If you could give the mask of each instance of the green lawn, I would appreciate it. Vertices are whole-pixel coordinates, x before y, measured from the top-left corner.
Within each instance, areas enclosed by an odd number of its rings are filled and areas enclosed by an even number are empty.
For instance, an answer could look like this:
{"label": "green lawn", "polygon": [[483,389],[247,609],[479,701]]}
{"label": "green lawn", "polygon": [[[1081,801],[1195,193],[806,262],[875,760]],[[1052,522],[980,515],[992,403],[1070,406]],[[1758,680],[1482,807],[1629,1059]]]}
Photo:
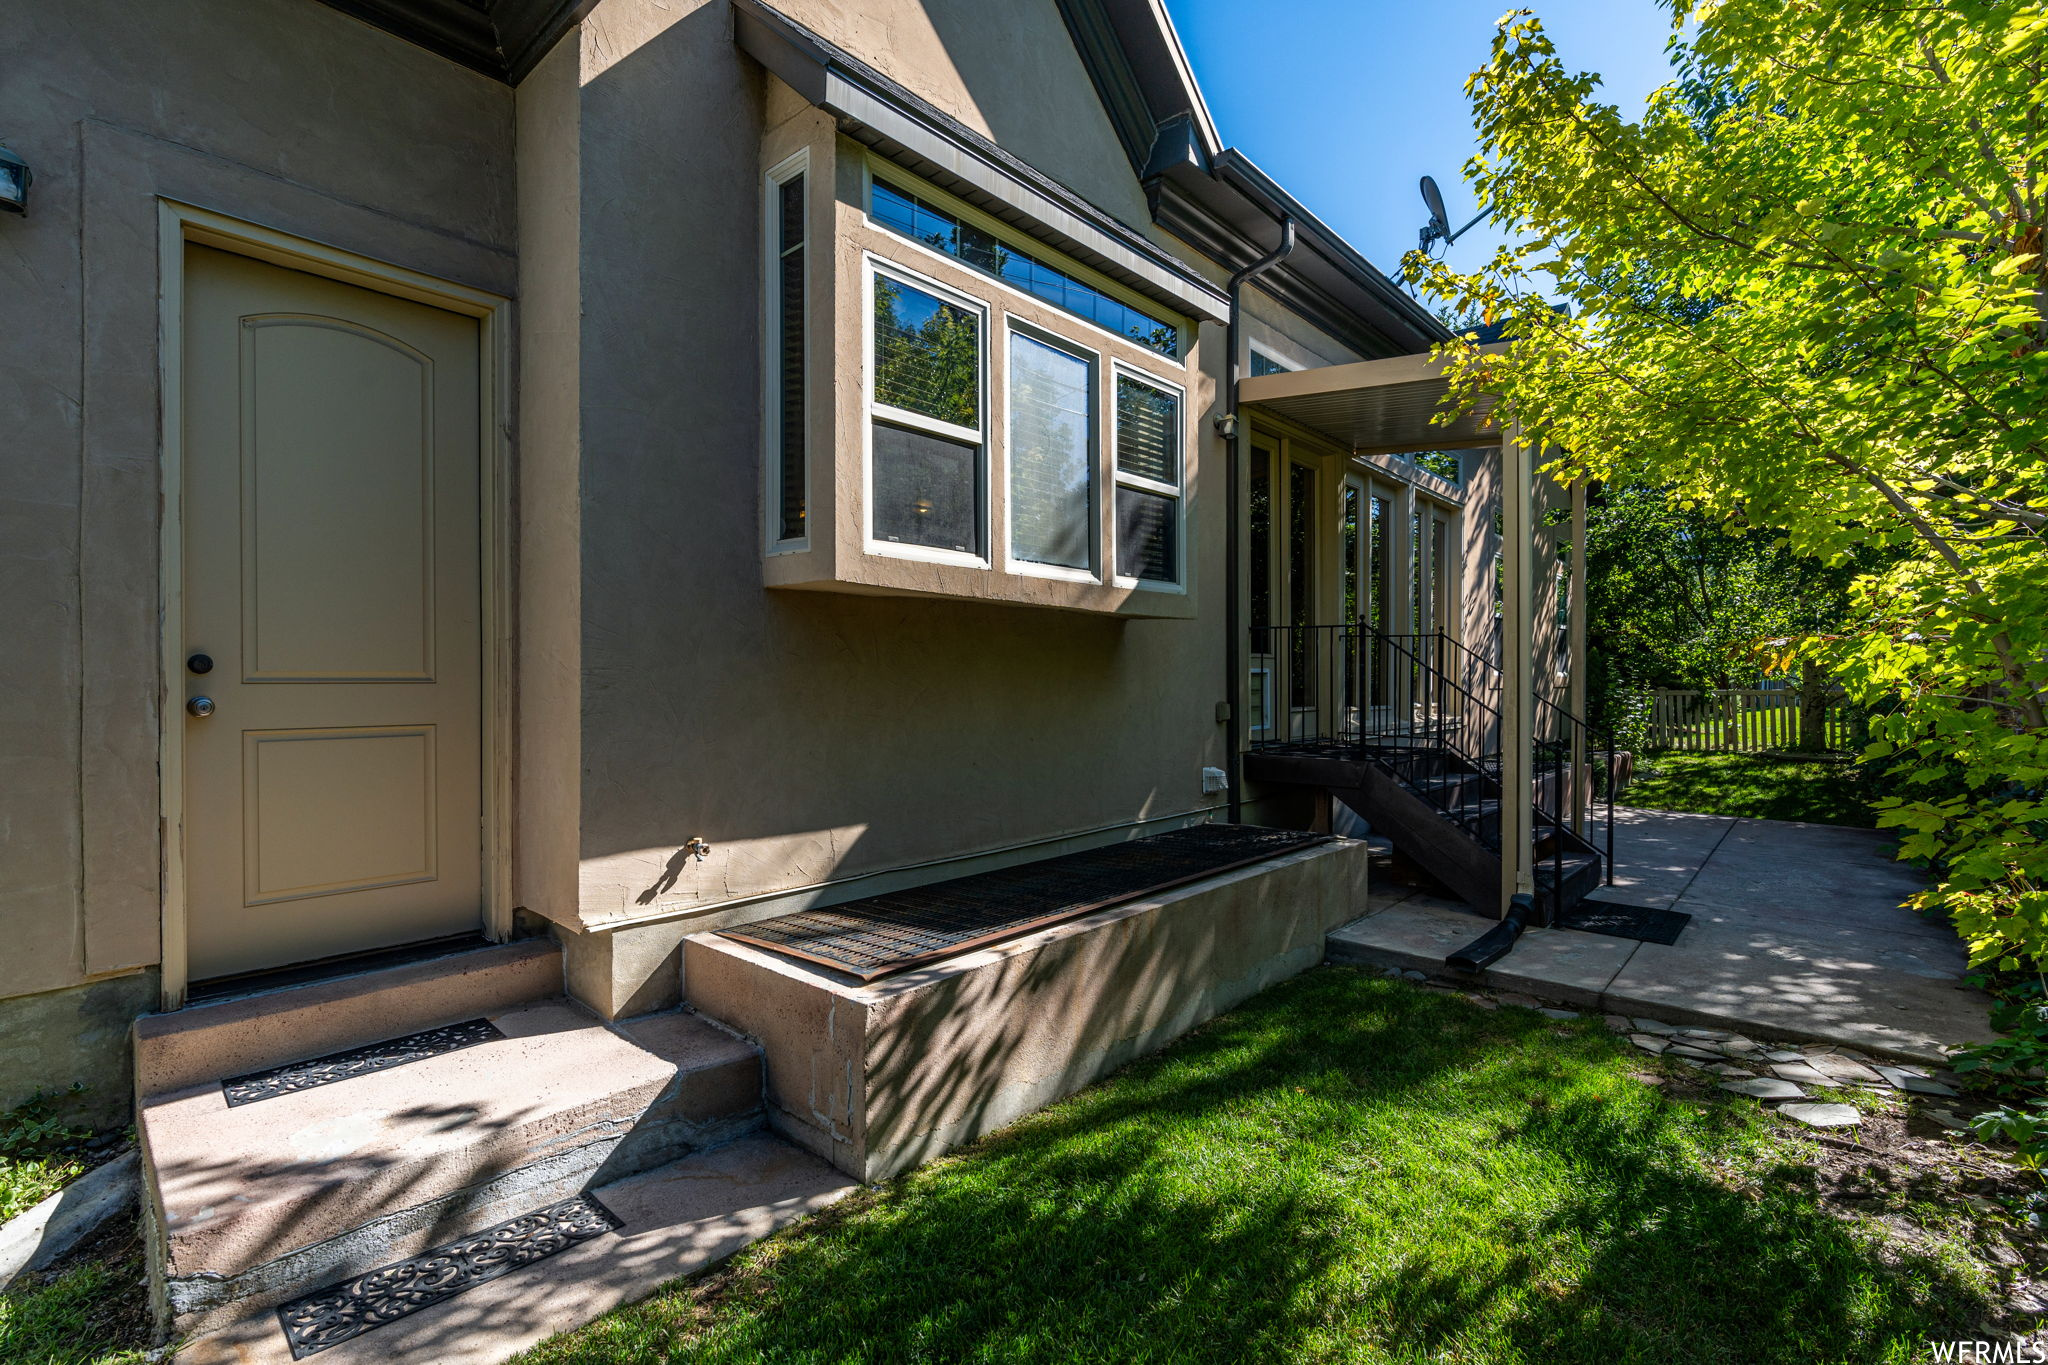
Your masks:
{"label": "green lawn", "polygon": [[1986,1310],[1990,1276],[1969,1252],[1954,1193],[1888,1180],[1869,1209],[1915,1231],[1880,1241],[1882,1223],[1824,1208],[1808,1158],[1824,1150],[1757,1105],[1708,1088],[1705,1076],[1636,1053],[1594,1019],[1561,1023],[1528,1009],[1482,1007],[1355,970],[1327,967],[1271,991],[1163,1053],[960,1154],[845,1202],[751,1249],[713,1278],[679,1286],[521,1356],[524,1365],[680,1365],[684,1362],[1111,1362],[1154,1361],[1649,1362],[1904,1361],[1923,1358],[1926,1340],[1970,1335]]}
{"label": "green lawn", "polygon": [[1639,755],[1634,779],[1618,798],[1632,807],[1869,827],[1875,822],[1868,805],[1870,797],[1855,769],[1844,759],[1797,759],[1758,754],[1708,753],[1655,750]]}

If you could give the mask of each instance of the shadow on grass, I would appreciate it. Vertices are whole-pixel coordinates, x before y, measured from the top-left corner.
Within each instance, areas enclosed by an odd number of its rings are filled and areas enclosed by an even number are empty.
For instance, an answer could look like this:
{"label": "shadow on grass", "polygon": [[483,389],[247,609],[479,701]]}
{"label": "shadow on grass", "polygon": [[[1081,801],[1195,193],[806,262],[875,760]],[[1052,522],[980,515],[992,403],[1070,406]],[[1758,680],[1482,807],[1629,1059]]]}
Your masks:
{"label": "shadow on grass", "polygon": [[1158,1056],[959,1155],[832,1209],[747,1253],[731,1269],[539,1347],[527,1362],[1258,1360],[1835,1361],[1905,1357],[1930,1337],[1962,1336],[1987,1308],[1955,1273],[1931,1261],[1884,1256],[1795,1190],[1726,1173],[1763,1170],[1782,1157],[1749,1102],[1671,1101],[1628,1076],[1637,1063],[1600,1028],[1511,1009],[1494,1013],[1348,970],[1328,968],[1273,990]]}
{"label": "shadow on grass", "polygon": [[1874,795],[1859,771],[1842,756],[1811,758],[1770,754],[1698,753],[1666,750],[1646,753],[1623,797],[1630,806],[1736,817],[1810,822],[1868,828],[1876,827],[1870,803]]}

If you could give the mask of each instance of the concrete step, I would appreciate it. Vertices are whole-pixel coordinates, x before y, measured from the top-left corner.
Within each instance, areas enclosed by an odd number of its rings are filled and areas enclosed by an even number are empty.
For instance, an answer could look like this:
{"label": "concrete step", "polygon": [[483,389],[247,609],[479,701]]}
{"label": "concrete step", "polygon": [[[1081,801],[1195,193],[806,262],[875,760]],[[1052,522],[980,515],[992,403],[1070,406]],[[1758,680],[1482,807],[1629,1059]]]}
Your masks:
{"label": "concrete step", "polygon": [[[493,1365],[553,1334],[583,1324],[612,1309],[645,1297],[668,1280],[699,1273],[760,1238],[844,1196],[858,1185],[817,1158],[775,1138],[757,1135],[592,1190],[595,1199],[619,1220],[618,1228],[346,1340],[319,1353],[320,1365]],[[290,1365],[293,1353],[274,1311],[245,1314],[179,1353],[180,1365]]]}
{"label": "concrete step", "polygon": [[446,955],[406,965],[344,975],[324,981],[141,1017],[133,1027],[138,1098],[494,1014],[516,1005],[562,995],[561,947],[552,939],[538,938]]}
{"label": "concrete step", "polygon": [[762,1124],[759,1049],[686,1013],[670,1013],[608,1026],[567,1000],[526,1003],[484,1015],[504,1036],[419,1060],[235,1105],[216,1079],[143,1098],[139,1123],[146,1162],[152,1279],[160,1307],[180,1333],[199,1332],[586,1190],[740,1137]]}

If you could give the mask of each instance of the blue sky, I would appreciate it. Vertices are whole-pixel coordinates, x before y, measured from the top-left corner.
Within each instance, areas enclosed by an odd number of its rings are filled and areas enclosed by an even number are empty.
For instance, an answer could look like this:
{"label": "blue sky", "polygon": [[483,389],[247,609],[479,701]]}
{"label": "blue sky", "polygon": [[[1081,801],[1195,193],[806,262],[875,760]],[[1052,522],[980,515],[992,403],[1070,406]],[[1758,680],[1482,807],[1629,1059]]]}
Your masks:
{"label": "blue sky", "polygon": [[[1515,0],[1166,0],[1225,143],[1240,149],[1384,270],[1393,274],[1426,218],[1416,183],[1425,172],[1438,179],[1454,230],[1478,211],[1461,167],[1477,150],[1464,80],[1485,61],[1497,20]],[[1629,112],[1670,75],[1664,52],[1669,15],[1650,0],[1523,0],[1540,16],[1567,66],[1601,73],[1605,98]],[[1471,268],[1491,254],[1501,239],[1482,222],[1450,248],[1452,263]]]}

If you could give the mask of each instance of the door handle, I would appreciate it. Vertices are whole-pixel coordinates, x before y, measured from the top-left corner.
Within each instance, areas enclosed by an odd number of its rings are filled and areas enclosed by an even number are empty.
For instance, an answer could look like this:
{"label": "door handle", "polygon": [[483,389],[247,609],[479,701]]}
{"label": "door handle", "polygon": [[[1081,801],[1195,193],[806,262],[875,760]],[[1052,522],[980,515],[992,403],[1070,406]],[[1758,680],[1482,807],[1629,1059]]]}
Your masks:
{"label": "door handle", "polygon": [[195,696],[187,700],[185,708],[190,715],[196,718],[204,718],[209,717],[215,712],[215,704],[210,698],[203,696]]}

